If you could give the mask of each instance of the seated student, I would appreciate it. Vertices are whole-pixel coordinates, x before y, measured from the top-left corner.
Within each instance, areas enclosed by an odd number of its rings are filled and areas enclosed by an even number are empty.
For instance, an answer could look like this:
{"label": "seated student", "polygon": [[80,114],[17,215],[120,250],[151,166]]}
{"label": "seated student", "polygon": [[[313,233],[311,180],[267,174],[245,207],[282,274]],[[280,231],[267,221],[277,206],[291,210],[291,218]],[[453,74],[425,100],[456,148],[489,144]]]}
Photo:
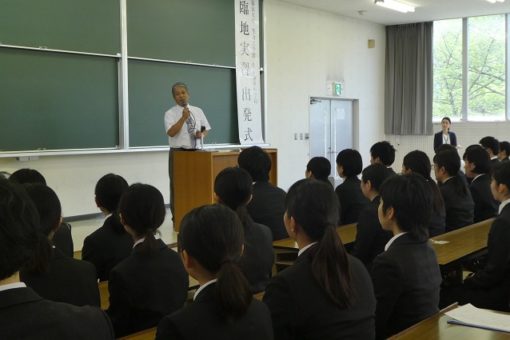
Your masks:
{"label": "seated student", "polygon": [[474,213],[474,203],[469,190],[467,182],[463,179],[459,173],[460,167],[460,158],[457,151],[449,150],[437,152],[433,159],[435,176],[438,182],[440,191],[444,202],[446,215],[445,220],[447,232],[456,229],[466,226],[473,223]]}
{"label": "seated student", "polygon": [[158,326],[156,339],[242,339],[246,340],[273,339],[270,315],[265,305],[259,301],[253,299],[250,291],[248,282],[242,273],[238,265],[243,250],[243,228],[241,222],[232,210],[224,206],[216,204],[203,206],[192,210],[183,219],[178,239],[178,247],[186,269],[190,275],[196,279],[200,285],[193,298],[193,302],[182,309],[162,319]]}
{"label": "seated student", "polygon": [[82,259],[90,262],[94,264],[96,268],[98,277],[100,281],[107,281],[112,268],[131,254],[133,243],[132,237],[125,231],[123,226],[120,222],[118,210],[118,205],[122,194],[128,188],[128,184],[125,179],[118,175],[110,173],[100,178],[95,187],[95,201],[100,210],[107,216],[102,226],[91,234],[85,238],[82,250]]}
{"label": "seated student", "polygon": [[500,142],[500,150],[498,154],[498,158],[500,162],[508,162],[510,159],[509,160],[510,152],[510,143],[507,141],[502,141],[504,142]]}
{"label": "seated student", "polygon": [[491,136],[487,136],[482,138],[479,142],[480,145],[486,150],[489,155],[492,165],[499,163],[498,155],[499,151],[499,141],[495,138]]}
{"label": "seated student", "polygon": [[[53,244],[57,248],[64,254],[72,258],[74,254],[74,246],[72,237],[71,232],[71,225],[63,221],[60,226],[56,231],[52,240]],[[9,178],[10,181],[21,184],[39,183],[47,186],[46,180],[42,174],[36,170],[27,168],[22,168],[14,172]]]}
{"label": "seated student", "polygon": [[427,154],[420,150],[416,150],[408,153],[403,159],[402,172],[403,175],[414,173],[418,174],[424,177],[431,189],[433,196],[433,203],[430,221],[428,227],[429,237],[436,236],[445,233],[445,210],[443,198],[435,181],[433,181],[430,175],[431,171],[431,162]]}
{"label": "seated student", "polygon": [[285,197],[285,191],[272,185],[269,181],[269,173],[271,169],[271,160],[267,153],[259,147],[254,146],[243,150],[239,155],[238,160],[239,167],[247,171],[253,179],[253,197],[247,207],[248,212],[254,221],[270,228],[273,236],[273,240],[286,239],[288,235],[283,224],[284,205]]}
{"label": "seated student", "polygon": [[165,219],[165,208],[162,195],[155,187],[145,184],[133,184],[122,195],[119,205],[121,222],[134,241],[134,247],[131,255],[122,261],[111,270],[108,287],[110,296],[110,304],[107,312],[111,319],[115,330],[116,337],[122,336],[156,326],[162,317],[182,307],[187,297],[188,283],[188,276],[178,255],[159,239],[154,236]]}
{"label": "seated student", "polygon": [[360,181],[358,177],[362,170],[362,159],[360,154],[357,150],[349,149],[343,149],[337,156],[336,161],[338,174],[344,181],[334,190],[337,196],[340,204],[340,216],[341,220],[338,224],[349,224],[357,222],[361,211],[369,202],[369,201],[363,194],[360,187]]}
{"label": "seated student", "polygon": [[51,239],[62,221],[60,200],[52,189],[42,184],[27,184],[25,188],[40,216],[39,228],[40,236],[39,244],[35,247],[32,260],[20,273],[21,280],[43,298],[55,301],[68,303],[79,306],[87,305],[100,306],[100,300],[95,268],[91,263],[66,256],[58,249],[52,246]]}
{"label": "seated student", "polygon": [[495,166],[491,183],[491,190],[495,199],[501,202],[499,209],[499,214],[493,223],[489,232],[487,247],[488,247],[487,259],[484,268],[465,279],[464,283],[459,295],[459,301],[461,304],[470,303],[480,308],[492,309],[504,311],[510,311],[509,305],[510,301],[510,201],[510,162]]}
{"label": "seated student", "polygon": [[377,338],[385,338],[402,330],[438,312],[438,308],[441,279],[441,275],[435,252],[428,243],[428,236],[427,227],[432,209],[432,191],[422,176],[415,174],[400,176],[394,176],[388,179],[381,187],[381,200],[378,212],[380,221],[383,228],[392,232],[394,236],[385,247],[385,251],[375,258],[372,269],[372,276],[377,303],[376,316],[376,330]]}
{"label": "seated student", "polygon": [[271,311],[275,339],[370,339],[374,338],[374,322],[375,300],[370,277],[366,269],[359,260],[347,254],[336,230],[336,224],[338,220],[338,202],[330,185],[314,180],[307,179],[296,182],[289,190],[286,200],[285,224],[289,234],[297,243],[299,250],[296,262],[273,278],[267,288],[263,299]]}
{"label": "seated student", "polygon": [[395,171],[391,167],[395,159],[395,154],[396,150],[389,142],[385,141],[381,141],[374,144],[370,149],[371,158],[370,161],[371,164],[382,164],[387,167],[390,171],[392,175],[396,175]]}
{"label": "seated student", "polygon": [[378,219],[377,212],[380,200],[379,190],[383,182],[388,178],[392,176],[391,172],[383,164],[374,164],[365,168],[362,173],[361,190],[365,196],[370,202],[361,212],[358,219],[356,238],[354,244],[351,254],[359,259],[370,269],[373,259],[384,250],[384,246],[392,236],[390,232],[382,229]]}
{"label": "seated student", "polygon": [[79,307],[64,303],[60,303],[44,299],[20,281],[19,270],[30,261],[33,251],[38,245],[40,237],[38,229],[40,224],[37,211],[30,199],[19,185],[5,180],[0,180],[0,320],[1,338],[6,340],[23,339],[113,339],[114,335],[108,317],[98,308],[88,306]]}
{"label": "seated student", "polygon": [[305,178],[313,178],[331,184],[329,180],[329,176],[331,173],[331,164],[327,158],[323,157],[313,157],[307,164],[305,174]]}
{"label": "seated student", "polygon": [[466,150],[463,156],[466,177],[471,179],[469,188],[474,202],[474,223],[494,217],[497,213],[497,203],[493,197],[490,187],[491,177],[490,179],[491,163],[488,153],[479,145],[470,145]]}
{"label": "seated student", "polygon": [[260,224],[254,223],[247,211],[246,206],[250,200],[252,195],[252,180],[249,174],[245,170],[235,167],[230,167],[223,170],[217,175],[214,185],[214,190],[217,202],[225,205],[237,213],[243,225],[245,241],[243,255],[240,264],[243,273],[248,280],[253,293],[262,292],[269,282],[271,276],[274,257],[271,232],[269,228]]}

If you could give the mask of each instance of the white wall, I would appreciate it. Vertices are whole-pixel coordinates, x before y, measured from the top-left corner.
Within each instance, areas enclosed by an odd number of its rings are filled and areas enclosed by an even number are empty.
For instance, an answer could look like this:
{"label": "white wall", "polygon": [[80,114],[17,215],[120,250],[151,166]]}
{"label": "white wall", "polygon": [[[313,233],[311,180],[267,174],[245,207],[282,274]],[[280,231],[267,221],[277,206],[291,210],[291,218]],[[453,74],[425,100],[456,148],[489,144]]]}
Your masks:
{"label": "white wall", "polygon": [[159,189],[163,194],[166,202],[168,202],[169,192],[168,167],[168,152],[151,152],[145,153],[111,154],[93,155],[41,157],[37,160],[21,162],[11,158],[0,159],[0,170],[7,171],[11,173],[20,168],[32,168],[41,172],[45,177],[49,186],[55,190],[61,201],[64,217],[95,213],[100,213],[94,202],[94,190],[97,180],[104,175],[111,172],[121,175],[130,183],[141,182],[153,185]]}
{"label": "white wall", "polygon": [[[345,97],[359,99],[360,129],[359,145],[365,164],[369,164],[369,147],[384,136],[383,127],[384,60],[385,32],[383,26],[364,22],[298,6],[276,0],[265,0],[266,71],[268,130],[267,141],[279,150],[278,169],[278,184],[286,189],[295,181],[303,177],[309,149],[308,141],[293,141],[293,132],[308,132],[309,96],[326,96],[326,79],[345,80]],[[19,162],[14,159],[0,159],[0,170],[12,172],[23,167],[35,168],[43,174],[51,187],[55,189],[62,202],[64,216],[70,216],[97,213],[94,201],[94,187],[97,180],[106,173],[113,172],[123,176],[129,183],[142,182],[154,185],[161,191],[168,203],[167,152],[162,152],[140,153],[47,157],[27,162]],[[376,39],[375,49],[367,49],[367,39]]]}
{"label": "white wall", "polygon": [[[359,141],[354,145],[359,145],[359,149],[363,156],[364,164],[368,164],[370,145],[384,137],[383,111],[384,105],[384,64],[385,30],[382,25],[373,24],[275,0],[266,0],[265,5],[265,21],[267,98],[268,132],[267,141],[274,147],[278,148],[278,175],[279,186],[286,189],[294,182],[303,177],[306,164],[309,158],[309,141],[294,140],[294,132],[309,132],[309,97],[314,96],[326,96],[326,80],[344,80],[345,90],[343,97],[359,99]],[[376,48],[368,49],[368,39],[376,39]]]}

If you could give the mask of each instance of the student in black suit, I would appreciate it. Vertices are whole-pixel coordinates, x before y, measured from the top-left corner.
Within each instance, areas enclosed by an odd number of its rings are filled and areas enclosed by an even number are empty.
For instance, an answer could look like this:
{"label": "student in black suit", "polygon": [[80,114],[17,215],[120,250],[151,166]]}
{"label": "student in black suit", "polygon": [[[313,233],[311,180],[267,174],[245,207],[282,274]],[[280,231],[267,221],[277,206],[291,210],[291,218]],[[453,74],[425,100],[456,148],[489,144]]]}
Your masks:
{"label": "student in black suit", "polygon": [[269,183],[269,173],[271,169],[271,160],[267,153],[259,147],[253,146],[242,151],[238,157],[238,162],[239,166],[248,172],[254,181],[253,186],[253,197],[247,207],[248,212],[255,222],[269,227],[273,236],[273,240],[286,239],[288,235],[283,224],[284,205],[285,197],[285,191]]}
{"label": "student in black suit", "polygon": [[457,147],[457,141],[455,133],[451,132],[450,129],[451,125],[451,121],[449,117],[446,117],[442,118],[441,123],[442,131],[439,132],[434,135],[434,151],[437,152],[438,148],[442,145],[452,145],[453,147]]}
{"label": "student in black suit", "polygon": [[327,158],[323,157],[313,157],[307,164],[305,174],[305,178],[313,178],[321,181],[332,184],[329,180],[329,176],[331,173],[331,163]]}
{"label": "student in black suit", "polygon": [[486,150],[489,155],[492,165],[499,163],[498,155],[499,153],[499,141],[495,138],[491,136],[487,136],[482,138],[479,142],[480,145]]}
{"label": "student in black suit", "polygon": [[32,260],[20,274],[21,279],[39,295],[46,299],[60,302],[64,302],[79,306],[87,305],[100,306],[100,300],[95,268],[91,263],[66,256],[58,249],[51,245],[51,240],[62,219],[61,214],[61,204],[55,192],[50,188],[42,184],[27,184],[25,188],[38,211],[40,218],[39,228],[40,232],[40,238],[38,246],[34,248]]}
{"label": "student in black suit", "polygon": [[358,222],[360,211],[370,202],[362,193],[358,176],[362,170],[362,159],[360,154],[357,150],[349,149],[343,149],[337,156],[336,161],[338,174],[344,181],[334,190],[339,200],[340,206],[340,218],[339,225],[344,224],[349,224]]}
{"label": "student in black suit", "polygon": [[347,254],[336,231],[336,226],[338,219],[338,202],[331,186],[315,180],[302,180],[295,183],[289,190],[286,200],[285,224],[289,234],[297,243],[300,250],[296,262],[273,278],[266,290],[264,300],[271,312],[275,339],[319,339],[323,340],[334,339],[374,339],[374,321],[375,301],[372,284],[367,270],[359,260]]}
{"label": "student in black suit", "polygon": [[371,148],[370,151],[371,156],[370,163],[373,164],[381,164],[387,167],[392,175],[396,175],[395,171],[391,167],[395,159],[395,155],[396,151],[394,147],[390,143],[386,141],[376,142]]}
{"label": "student in black suit", "polygon": [[459,173],[460,169],[460,158],[456,150],[446,150],[437,153],[433,158],[435,177],[438,182],[440,191],[445,205],[446,216],[445,220],[447,232],[456,229],[466,226],[473,223],[474,213],[474,204],[467,182],[463,179]]}
{"label": "student in black suit", "polygon": [[243,225],[245,242],[243,254],[240,264],[243,273],[248,280],[253,293],[262,292],[269,282],[271,276],[274,257],[271,232],[269,228],[263,225],[254,222],[248,213],[246,207],[252,196],[252,180],[247,171],[237,167],[230,167],[223,170],[217,175],[214,185],[214,190],[217,202],[225,205],[237,213]]}
{"label": "student in black suit", "polygon": [[365,168],[362,173],[361,190],[365,196],[370,202],[361,212],[358,220],[356,237],[351,254],[361,260],[369,270],[370,269],[373,259],[384,250],[384,246],[392,236],[390,232],[382,229],[378,219],[377,212],[380,199],[379,190],[383,182],[393,174],[382,164],[374,164]]}
{"label": "student in black suit", "polygon": [[428,242],[428,232],[427,227],[432,209],[432,193],[424,178],[416,174],[394,176],[388,179],[381,187],[381,200],[378,212],[381,224],[384,229],[392,231],[394,236],[387,244],[384,252],[375,258],[372,269],[372,275],[377,302],[376,319],[376,332],[378,338],[385,338],[402,330],[438,312],[438,308],[441,276],[435,253]]}
{"label": "student in black suit", "polygon": [[498,154],[498,158],[500,162],[506,162],[510,161],[509,157],[510,155],[510,143],[507,141],[501,141],[499,147],[500,145],[500,150]]}
{"label": "student in black suit", "polygon": [[[54,246],[62,252],[65,255],[69,257],[73,257],[74,253],[74,246],[71,231],[71,224],[64,222],[62,222],[59,228],[55,232],[52,241]],[[46,180],[42,174],[36,170],[27,168],[23,168],[14,172],[9,178],[10,181],[20,184],[26,184],[37,183],[47,185]]]}
{"label": "student in black suit", "polygon": [[510,311],[510,246],[510,163],[507,162],[495,167],[491,183],[491,190],[495,199],[501,202],[499,209],[499,214],[493,223],[489,232],[487,247],[488,247],[487,259],[484,268],[471,275],[465,279],[464,284],[460,291],[458,300],[461,304],[470,303],[477,307],[505,311]]}
{"label": "student in black suit", "polygon": [[436,236],[445,233],[445,218],[446,216],[444,202],[440,191],[435,181],[433,181],[430,175],[431,173],[431,162],[427,154],[420,150],[416,150],[408,153],[403,159],[402,172],[403,175],[414,173],[418,174],[424,177],[432,192],[433,196],[433,203],[430,221],[428,227],[429,237]]}
{"label": "student in black suit", "polygon": [[493,197],[490,186],[491,180],[490,176],[491,168],[491,162],[488,153],[479,145],[470,145],[466,150],[463,156],[466,177],[471,179],[469,188],[474,202],[474,223],[494,217],[497,213],[497,203]]}
{"label": "student in black suit", "polygon": [[188,283],[188,276],[177,253],[172,250],[161,240],[154,237],[165,218],[165,208],[162,195],[155,187],[144,184],[133,184],[122,195],[119,208],[122,223],[135,242],[131,255],[122,261],[111,270],[108,287],[110,295],[110,305],[107,312],[111,319],[114,327],[116,336],[118,337],[156,326],[162,317],[182,307],[187,297]]}
{"label": "student in black suit", "polygon": [[95,200],[98,207],[107,217],[101,227],[85,238],[82,250],[82,259],[93,263],[96,268],[99,281],[107,281],[112,268],[131,254],[133,243],[133,239],[125,230],[120,221],[118,206],[120,198],[124,191],[128,188],[128,184],[124,178],[118,175],[112,174],[107,174],[99,179],[95,188]]}
{"label": "student in black suit", "polygon": [[246,340],[273,339],[270,315],[265,305],[252,297],[247,280],[242,273],[238,265],[241,255],[244,241],[242,224],[234,212],[225,206],[216,204],[203,206],[192,210],[183,218],[178,240],[178,246],[186,271],[200,283],[200,287],[194,295],[193,302],[184,308],[162,319],[158,326],[156,339],[241,339]]}
{"label": "student in black suit", "polygon": [[38,245],[40,237],[38,213],[31,200],[19,185],[0,179],[0,337],[5,340],[30,339],[113,339],[114,335],[108,317],[98,308],[88,306],[80,307],[43,299],[30,288],[20,281],[19,274],[20,268],[27,264],[32,256],[33,250]]}

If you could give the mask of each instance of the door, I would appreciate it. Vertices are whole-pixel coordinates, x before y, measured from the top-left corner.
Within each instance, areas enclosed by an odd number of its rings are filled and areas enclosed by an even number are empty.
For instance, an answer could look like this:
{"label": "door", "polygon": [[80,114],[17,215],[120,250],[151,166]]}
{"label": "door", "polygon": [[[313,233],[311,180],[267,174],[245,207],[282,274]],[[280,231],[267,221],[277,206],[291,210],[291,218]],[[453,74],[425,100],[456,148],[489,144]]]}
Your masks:
{"label": "door", "polygon": [[326,158],[330,161],[332,169],[330,179],[335,186],[339,184],[341,180],[336,171],[336,156],[342,150],[348,148],[353,148],[354,141],[353,138],[353,100],[335,99],[310,98],[310,158],[318,156],[322,156]]}

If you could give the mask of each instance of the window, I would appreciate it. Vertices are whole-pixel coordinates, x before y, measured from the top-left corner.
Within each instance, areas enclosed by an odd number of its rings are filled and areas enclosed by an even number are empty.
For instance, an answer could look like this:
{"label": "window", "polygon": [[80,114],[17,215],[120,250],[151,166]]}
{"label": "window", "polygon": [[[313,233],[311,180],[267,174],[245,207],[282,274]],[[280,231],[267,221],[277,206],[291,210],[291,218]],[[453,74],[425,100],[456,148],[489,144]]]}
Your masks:
{"label": "window", "polygon": [[434,121],[438,121],[444,116],[449,116],[454,120],[487,121],[501,121],[506,119],[506,54],[505,50],[506,36],[505,32],[506,20],[506,15],[492,15],[471,18],[444,20],[434,22],[433,54],[434,58],[434,82],[433,117]]}
{"label": "window", "polygon": [[463,42],[462,29],[462,19],[453,19],[434,22],[433,31],[433,82],[434,86],[433,99],[433,114],[434,118],[440,119],[445,116],[449,116],[453,119],[458,120],[462,119],[462,86],[463,82],[462,71],[462,60],[463,56],[462,51]]}

